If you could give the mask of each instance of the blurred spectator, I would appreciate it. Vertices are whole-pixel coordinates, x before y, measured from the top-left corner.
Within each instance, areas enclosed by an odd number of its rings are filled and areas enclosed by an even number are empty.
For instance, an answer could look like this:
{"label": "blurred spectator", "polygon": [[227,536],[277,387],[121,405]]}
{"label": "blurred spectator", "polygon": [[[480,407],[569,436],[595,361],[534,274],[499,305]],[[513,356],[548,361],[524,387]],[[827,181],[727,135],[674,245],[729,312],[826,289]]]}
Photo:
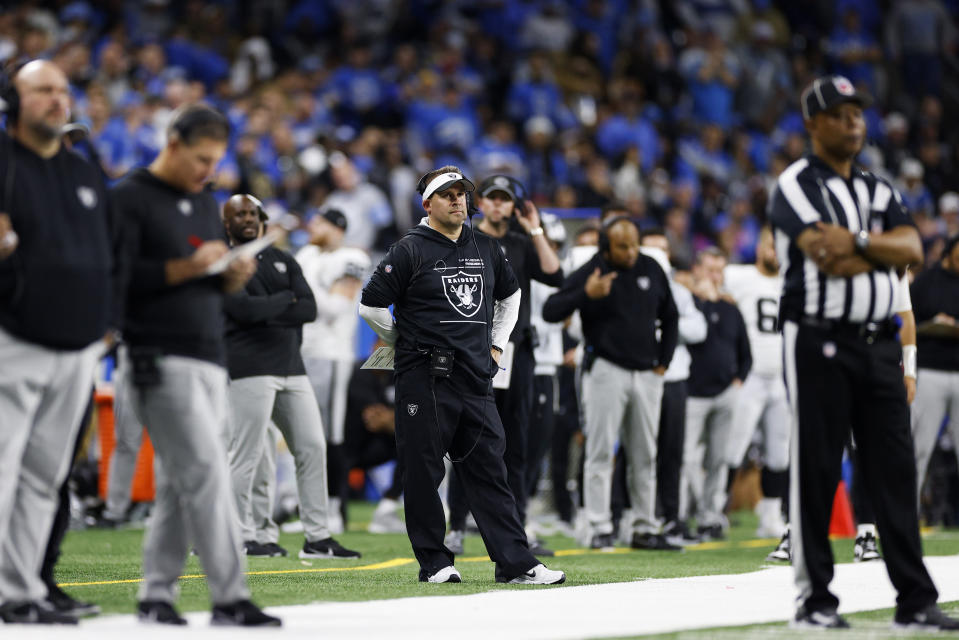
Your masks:
{"label": "blurred spectator", "polygon": [[707,29],[714,33],[725,42],[731,41],[734,35],[739,16],[749,11],[749,3],[745,0],[679,0],[675,5],[675,9],[687,27],[695,31],[701,31]]}
{"label": "blurred spectator", "polygon": [[905,207],[912,215],[930,217],[933,213],[934,204],[932,196],[923,182],[924,170],[922,164],[914,158],[908,158],[900,165],[899,184],[899,190]]}
{"label": "blurred spectator", "polygon": [[567,18],[564,3],[557,0],[547,0],[542,8],[541,12],[529,14],[520,32],[519,39],[525,49],[539,49],[555,53],[561,53],[567,49],[574,35],[573,27]]}
{"label": "blurred spectator", "polygon": [[864,83],[872,95],[877,94],[876,65],[882,58],[882,52],[875,37],[864,29],[859,12],[855,7],[847,7],[841,15],[841,22],[833,31],[826,46],[831,63],[833,73],[847,77],[854,84]]}
{"label": "blurred spectator", "polygon": [[548,117],[558,129],[562,129],[572,126],[574,122],[571,114],[564,104],[545,53],[541,51],[534,51],[528,58],[526,67],[519,70],[507,98],[507,114],[519,126],[531,117],[539,115]]}
{"label": "blurred spectator", "polygon": [[708,29],[697,35],[703,44],[686,50],[679,59],[680,70],[687,83],[692,100],[692,117],[698,122],[714,123],[724,128],[729,128],[736,124],[737,118],[733,108],[734,93],[739,85],[742,72],[739,62],[734,54],[728,50],[724,42],[714,29]]}
{"label": "blurred spectator", "polygon": [[938,95],[941,89],[942,69],[942,56],[952,51],[955,45],[955,24],[940,0],[898,0],[893,5],[885,20],[885,35],[887,48],[898,65],[907,94],[918,97],[928,93]]}
{"label": "blurred spectator", "polygon": [[381,230],[394,224],[393,214],[388,201],[380,189],[366,181],[365,177],[359,173],[351,160],[342,153],[336,152],[330,156],[330,174],[334,189],[323,203],[323,209],[337,209],[343,212],[347,221],[347,229],[342,242],[344,246],[360,248],[368,251],[374,248],[385,251],[386,247],[377,245],[377,237]]}
{"label": "blurred spectator", "polygon": [[614,158],[631,148],[636,149],[640,165],[644,171],[651,171],[660,157],[661,150],[657,131],[650,121],[641,113],[642,103],[642,87],[634,80],[622,79],[611,84],[610,92],[614,107],[612,114],[599,125],[596,135],[597,146],[607,158]]}
{"label": "blurred spectator", "polygon": [[774,44],[775,30],[769,22],[763,21],[753,21],[748,46],[743,49],[741,56],[745,68],[749,69],[749,73],[745,74],[743,85],[738,96],[738,104],[748,124],[769,131],[781,115],[791,95],[792,86],[789,63],[785,55]]}
{"label": "blurred spectator", "polygon": [[752,8],[740,14],[735,31],[734,41],[744,45],[755,39],[757,26],[761,24],[765,25],[764,30],[768,27],[769,33],[768,37],[771,45],[779,50],[785,49],[790,43],[790,25],[780,10],[774,6],[773,0],[751,0]]}

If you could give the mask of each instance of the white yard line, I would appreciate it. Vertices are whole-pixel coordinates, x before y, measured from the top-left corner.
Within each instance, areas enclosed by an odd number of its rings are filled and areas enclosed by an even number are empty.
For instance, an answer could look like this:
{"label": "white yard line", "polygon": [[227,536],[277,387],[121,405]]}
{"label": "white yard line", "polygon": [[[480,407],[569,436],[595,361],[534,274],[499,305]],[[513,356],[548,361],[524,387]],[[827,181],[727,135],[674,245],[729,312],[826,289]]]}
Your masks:
{"label": "white yard line", "polygon": [[[426,638],[546,640],[622,636],[782,621],[793,615],[795,590],[790,567],[773,567],[754,573],[655,580],[562,588],[534,588],[457,596],[439,596],[343,603],[324,603],[269,608],[270,612],[284,618],[283,630],[216,629],[208,626],[209,613],[187,614],[191,626],[175,628],[139,625],[132,616],[108,616],[86,621],[78,628],[38,628],[4,626],[0,632],[5,637],[58,640],[162,640],[197,637],[224,638],[251,635],[316,640],[379,638],[419,640]],[[894,594],[882,562],[837,565],[833,588],[841,599],[841,612],[863,611],[894,606]],[[959,556],[926,557],[925,561],[940,591],[940,601],[959,601]],[[456,585],[424,585],[424,590],[456,592]]]}

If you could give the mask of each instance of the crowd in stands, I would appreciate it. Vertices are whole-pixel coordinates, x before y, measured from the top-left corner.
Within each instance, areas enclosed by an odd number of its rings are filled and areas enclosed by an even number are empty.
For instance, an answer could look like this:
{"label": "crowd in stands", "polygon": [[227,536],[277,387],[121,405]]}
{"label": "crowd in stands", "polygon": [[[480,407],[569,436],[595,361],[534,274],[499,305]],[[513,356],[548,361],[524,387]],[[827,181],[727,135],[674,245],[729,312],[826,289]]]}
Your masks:
{"label": "crowd in stands", "polygon": [[67,72],[75,96],[74,118],[87,124],[103,164],[113,179],[150,162],[163,144],[163,131],[173,109],[189,101],[206,100],[227,114],[234,127],[229,150],[216,179],[220,196],[249,191],[265,201],[273,223],[290,231],[293,246],[305,243],[304,216],[333,205],[349,217],[347,244],[381,252],[422,215],[414,187],[419,176],[438,165],[456,164],[478,179],[497,172],[518,177],[538,204],[556,210],[595,209],[616,200],[643,225],[664,225],[679,259],[714,243],[736,262],[752,262],[770,185],[779,171],[806,151],[797,95],[812,78],[826,72],[842,73],[878,99],[867,115],[869,144],[859,159],[870,169],[894,179],[919,225],[931,260],[936,258],[944,237],[959,231],[959,83],[956,29],[959,0],[675,0],[269,0],[121,0],[7,3],[0,11],[0,60],[9,63],[39,57],[51,58]]}

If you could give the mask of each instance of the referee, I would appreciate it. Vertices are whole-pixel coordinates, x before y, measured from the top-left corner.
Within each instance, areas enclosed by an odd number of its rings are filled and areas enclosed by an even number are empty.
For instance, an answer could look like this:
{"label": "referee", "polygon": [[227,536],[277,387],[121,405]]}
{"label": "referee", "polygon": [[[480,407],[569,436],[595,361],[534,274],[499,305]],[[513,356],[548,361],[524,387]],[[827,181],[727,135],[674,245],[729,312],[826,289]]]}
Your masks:
{"label": "referee", "polygon": [[[517,317],[520,299],[519,285],[501,249],[491,237],[474,233],[467,221],[467,194],[474,186],[456,166],[446,166],[426,174],[418,186],[427,217],[391,248],[363,290],[359,312],[387,344],[395,345],[395,431],[399,460],[404,466],[405,509],[407,530],[424,582],[461,582],[460,575],[453,565],[453,554],[444,544],[445,521],[442,503],[437,491],[445,472],[443,458],[447,450],[458,466],[470,506],[496,569],[496,581],[518,584],[556,584],[565,581],[565,573],[548,569],[532,555],[506,478],[504,429],[491,392],[491,378]],[[394,305],[395,321],[386,307]]]}
{"label": "referee", "polygon": [[801,95],[801,106],[813,153],[791,164],[780,176],[769,206],[784,280],[780,313],[783,320],[785,375],[792,415],[790,520],[794,539],[793,563],[799,595],[795,626],[844,629],[849,624],[837,614],[838,598],[828,590],[834,569],[828,532],[832,501],[840,475],[842,451],[852,425],[865,481],[875,490],[877,523],[890,578],[898,594],[894,624],[946,630],[959,629],[959,621],[944,615],[936,605],[938,594],[923,564],[918,524],[913,446],[893,308],[898,269],[923,260],[920,239],[899,196],[886,181],[853,165],[866,135],[862,109],[871,101],[842,76],[818,77]]}

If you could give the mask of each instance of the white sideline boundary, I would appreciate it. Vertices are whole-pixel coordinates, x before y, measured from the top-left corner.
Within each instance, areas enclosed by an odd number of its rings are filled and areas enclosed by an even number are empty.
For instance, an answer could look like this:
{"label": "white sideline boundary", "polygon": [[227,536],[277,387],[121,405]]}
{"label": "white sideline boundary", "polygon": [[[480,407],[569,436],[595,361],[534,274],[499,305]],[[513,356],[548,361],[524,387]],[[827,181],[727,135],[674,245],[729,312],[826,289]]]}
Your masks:
{"label": "white sideline boundary", "polygon": [[[0,625],[3,637],[52,640],[167,640],[186,638],[229,638],[244,637],[322,640],[379,638],[419,640],[426,638],[551,640],[635,635],[782,621],[793,616],[795,592],[791,567],[770,567],[753,573],[650,580],[625,583],[499,591],[459,596],[429,596],[399,599],[270,607],[268,611],[283,618],[284,628],[265,630],[209,627],[209,612],[187,613],[190,626],[173,628],[156,625],[140,625],[132,615],[106,616],[85,621],[78,627],[36,627],[25,625]],[[842,613],[894,607],[894,593],[882,562],[837,565],[832,588],[840,596]],[[959,601],[959,556],[931,556],[924,559],[940,592],[940,601]],[[457,584],[425,586],[429,590],[455,592]]]}

